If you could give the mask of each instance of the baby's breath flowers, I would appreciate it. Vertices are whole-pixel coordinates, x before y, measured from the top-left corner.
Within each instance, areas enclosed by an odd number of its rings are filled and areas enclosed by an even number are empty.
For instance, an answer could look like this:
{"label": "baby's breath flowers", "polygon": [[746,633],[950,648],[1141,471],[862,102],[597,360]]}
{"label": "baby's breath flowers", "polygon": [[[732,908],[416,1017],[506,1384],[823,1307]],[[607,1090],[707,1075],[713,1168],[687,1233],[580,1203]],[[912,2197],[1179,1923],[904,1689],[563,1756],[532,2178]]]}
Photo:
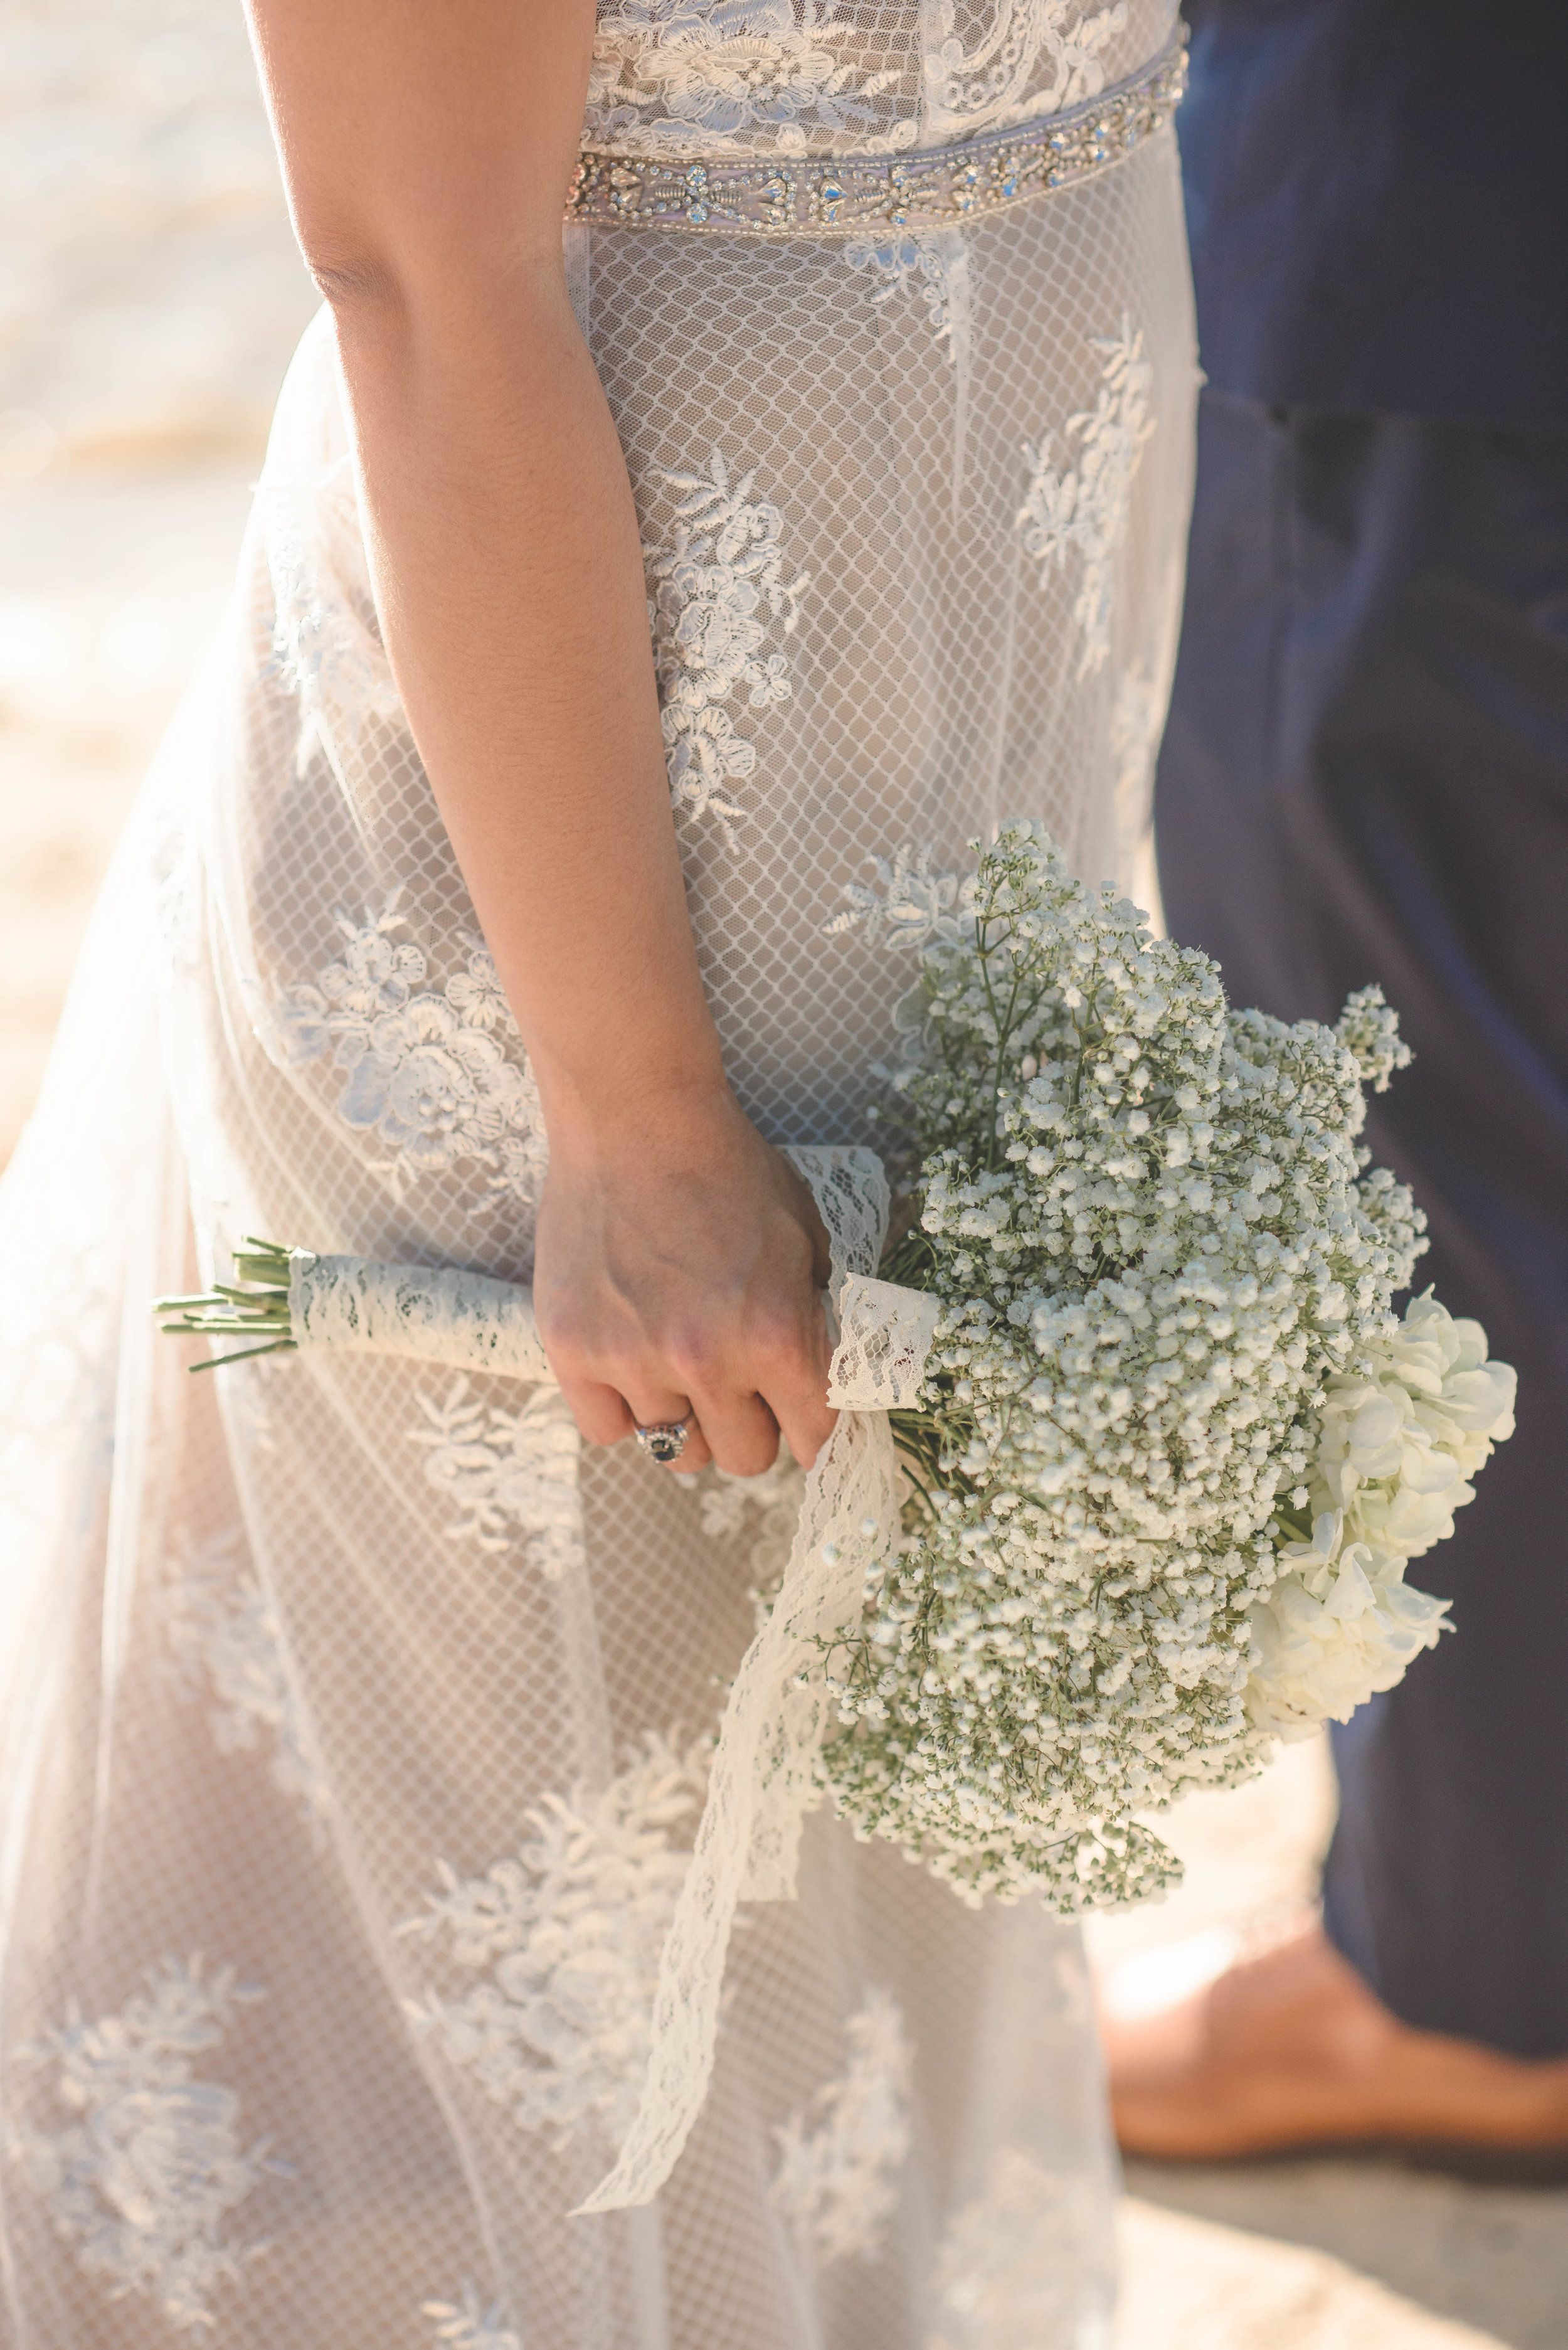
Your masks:
{"label": "baby's breath flowers", "polygon": [[1448,1531],[1492,1443],[1511,1430],[1512,1372],[1489,1361],[1479,1325],[1453,1322],[1428,1293],[1397,1323],[1390,1309],[1426,1243],[1410,1193],[1357,1148],[1366,1082],[1381,1090],[1409,1056],[1378,990],[1353,996],[1335,1030],[1229,1009],[1214,963],[1150,933],[1128,900],[1079,885],[1039,827],[1016,824],[999,832],[971,883],[950,888],[907,855],[879,871],[890,903],[852,889],[847,918],[923,944],[919,1058],[892,1081],[914,1117],[919,1218],[881,1270],[942,1300],[919,1412],[894,1415],[910,1482],[902,1546],[868,1591],[863,1619],[828,1655],[840,1725],[821,1761],[836,1807],[862,1835],[887,1837],[972,1899],[1035,1891],[1066,1912],[1153,1894],[1176,1880],[1178,1865],[1135,1814],[1256,1772],[1273,1741],[1347,1713],[1438,1638],[1446,1607],[1403,1584],[1404,1565]]}

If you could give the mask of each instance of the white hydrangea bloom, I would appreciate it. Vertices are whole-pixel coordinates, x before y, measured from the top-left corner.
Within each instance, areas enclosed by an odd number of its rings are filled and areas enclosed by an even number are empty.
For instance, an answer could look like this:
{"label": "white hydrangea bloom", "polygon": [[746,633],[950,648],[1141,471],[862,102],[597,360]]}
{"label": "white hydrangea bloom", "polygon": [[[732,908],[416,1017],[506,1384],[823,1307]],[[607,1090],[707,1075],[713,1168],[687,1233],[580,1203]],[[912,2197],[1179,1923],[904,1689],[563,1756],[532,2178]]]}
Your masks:
{"label": "white hydrangea bloom", "polygon": [[1420,1556],[1453,1532],[1453,1511],[1474,1498],[1473,1478],[1495,1446],[1512,1433],[1516,1378],[1511,1367],[1488,1360],[1486,1331],[1473,1320],[1455,1320],[1429,1291],[1408,1304],[1403,1321],[1367,1346],[1362,1367],[1330,1379],[1312,1487],[1314,1508],[1344,1511],[1350,1536],[1400,1562]]}
{"label": "white hydrangea bloom", "polygon": [[1281,1554],[1279,1578],[1251,1611],[1252,1648],[1247,1694],[1248,1713],[1255,1730],[1291,1740],[1307,1736],[1327,1719],[1344,1721],[1374,1693],[1395,1686],[1416,1654],[1437,1644],[1449,1605],[1403,1585],[1399,1561],[1380,1556],[1364,1543],[1345,1542],[1343,1516],[1326,1512],[1317,1518],[1311,1542],[1287,1544]]}

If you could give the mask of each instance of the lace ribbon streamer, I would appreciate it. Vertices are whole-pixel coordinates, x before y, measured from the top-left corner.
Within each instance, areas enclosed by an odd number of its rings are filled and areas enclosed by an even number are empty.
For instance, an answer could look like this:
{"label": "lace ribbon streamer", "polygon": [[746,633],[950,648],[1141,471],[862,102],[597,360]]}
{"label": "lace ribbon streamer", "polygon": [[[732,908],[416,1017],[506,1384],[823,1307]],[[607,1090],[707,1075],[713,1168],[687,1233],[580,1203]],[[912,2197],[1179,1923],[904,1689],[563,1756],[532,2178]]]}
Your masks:
{"label": "lace ribbon streamer", "polygon": [[[712,2067],[725,1961],[736,1905],[741,1898],[789,1898],[794,1893],[801,1820],[813,1799],[812,1762],[826,1722],[826,1700],[815,1640],[846,1624],[858,1609],[866,1576],[897,1534],[894,1448],[885,1411],[846,1408],[808,1477],[801,1514],[778,1599],[739,1668],[722,1719],[694,1849],[662,1955],[652,2017],[652,2047],[638,2113],[613,2169],[578,2209],[590,2213],[647,2204],[670,2176],[705,2098]],[[797,1149],[788,1154],[810,1184],[830,1237],[832,1296],[842,1321],[855,1283],[869,1284],[887,1229],[888,1191],[880,1162],[869,1151]]]}

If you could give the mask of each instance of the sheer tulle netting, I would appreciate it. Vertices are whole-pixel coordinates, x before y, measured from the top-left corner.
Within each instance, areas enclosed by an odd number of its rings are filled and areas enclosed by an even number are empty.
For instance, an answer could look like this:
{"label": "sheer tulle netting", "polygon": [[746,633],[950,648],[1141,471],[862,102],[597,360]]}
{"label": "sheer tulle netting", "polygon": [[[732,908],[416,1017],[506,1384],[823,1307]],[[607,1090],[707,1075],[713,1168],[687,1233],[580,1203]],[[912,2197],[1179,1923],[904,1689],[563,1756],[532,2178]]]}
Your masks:
{"label": "sheer tulle netting", "polygon": [[[7,1179],[0,1214],[6,1727],[4,1860],[5,2334],[23,2350],[168,2343],[566,2350],[1088,2350],[1106,2322],[1110,2177],[1076,1935],[1035,1909],[980,1911],[818,1810],[805,1821],[796,1899],[744,1902],[730,1950],[712,2088],[671,2180],[649,2208],[569,2218],[609,2168],[639,2104],[659,1960],[705,1801],[715,1731],[800,1503],[800,1472],[680,1483],[637,1456],[585,1454],[549,1390],[370,1357],[277,1357],[192,1380],[145,1302],[221,1272],[239,1235],[523,1278],[545,1149],[530,1076],[400,712],[375,625],[329,335],[317,323],[285,389],[229,623],[160,759],[98,915],[40,1112]],[[705,976],[741,1099],[780,1141],[862,1144],[923,923],[947,917],[970,837],[1007,815],[1042,816],[1085,875],[1139,889],[1152,756],[1174,651],[1196,369],[1174,148],[1163,131],[1095,177],[959,230],[782,240],[572,228],[567,274],[625,444],[641,519],[677,819]],[[1168,40],[1165,6],[803,5],[604,8],[590,137],[630,151],[848,153],[952,138],[1092,97]]]}

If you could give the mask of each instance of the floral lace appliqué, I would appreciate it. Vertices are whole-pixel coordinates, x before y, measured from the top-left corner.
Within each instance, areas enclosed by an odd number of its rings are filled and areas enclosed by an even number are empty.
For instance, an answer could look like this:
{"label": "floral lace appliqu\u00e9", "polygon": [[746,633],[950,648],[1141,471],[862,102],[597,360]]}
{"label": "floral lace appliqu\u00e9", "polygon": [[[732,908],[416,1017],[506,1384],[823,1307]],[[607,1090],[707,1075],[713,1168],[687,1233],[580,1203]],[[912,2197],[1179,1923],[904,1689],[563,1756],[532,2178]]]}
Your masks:
{"label": "floral lace appliqu\u00e9", "polygon": [[[1104,50],[1127,22],[1125,0],[1085,16],[1076,0],[921,0],[927,136],[938,143],[1057,111],[1097,95],[1105,85]],[[966,47],[964,24],[973,26],[973,40]]]}
{"label": "floral lace appliqu\u00e9", "polygon": [[150,2293],[176,2328],[197,2333],[211,2326],[213,2292],[266,2247],[236,2243],[224,2234],[225,2220],[269,2173],[288,2175],[263,2141],[243,2147],[238,2132],[241,2105],[231,2089],[196,2076],[195,2061],[221,2043],[238,2008],[265,1996],[257,1987],[239,1984],[227,1966],[207,1976],[199,1956],[183,1964],[169,1958],[147,1975],[148,1992],[134,1996],[120,2013],[84,2023],[77,2008],[25,2056],[32,2064],[57,2064],[56,2099],[76,2117],[52,2132],[23,2126],[13,2147],[31,2188],[47,2200],[57,2234],[74,2245],[79,2267],[108,2281],[112,2295]]}
{"label": "floral lace appliqu\u00e9", "polygon": [[842,889],[848,906],[823,926],[826,936],[859,929],[868,937],[898,949],[921,950],[935,941],[955,942],[968,934],[972,921],[974,878],[933,870],[933,851],[905,845],[889,860],[879,857],[871,860],[877,879],[871,883],[846,882]]}
{"label": "floral lace appliqu\u00e9", "polygon": [[879,2251],[897,2201],[897,2177],[910,2147],[909,2094],[910,2052],[900,2012],[888,1992],[876,1990],[846,2024],[851,2055],[844,2074],[820,2091],[813,2104],[775,2132],[781,2158],[769,2196],[787,2216],[802,2251],[823,2263],[854,2253],[872,2257]]}
{"label": "floral lace appliqu\u00e9", "polygon": [[1098,671],[1109,654],[1115,558],[1128,523],[1131,485],[1154,426],[1150,402],[1154,369],[1144,355],[1143,337],[1124,315],[1119,337],[1095,340],[1092,347],[1106,354],[1096,407],[1068,418],[1065,434],[1077,444],[1077,466],[1057,472],[1049,463],[1050,437],[1023,445],[1030,483],[1016,521],[1026,552],[1039,562],[1043,580],[1050,567],[1064,569],[1070,554],[1078,556],[1081,586],[1073,614],[1083,638],[1079,677]]}
{"label": "floral lace appliqu\u00e9", "polygon": [[421,2314],[436,2323],[431,2343],[441,2350],[522,2350],[521,2335],[504,2323],[504,2314],[499,2302],[485,2311],[472,2282],[464,2284],[461,2303],[433,2302],[421,2304]]}
{"label": "floral lace appliqu\u00e9", "polygon": [[857,238],[846,244],[843,255],[847,266],[871,274],[871,303],[883,307],[904,290],[917,291],[927,311],[935,338],[946,345],[950,360],[961,368],[970,355],[972,301],[968,242],[958,230],[912,234],[885,242]]}
{"label": "floral lace appliqu\u00e9", "polygon": [[507,1056],[522,1045],[488,951],[478,939],[469,939],[466,969],[448,979],[440,994],[426,987],[428,959],[420,948],[395,936],[408,926],[395,891],[379,915],[369,910],[361,924],[341,911],[336,918],[344,941],[341,954],[320,972],[317,982],[291,987],[274,1008],[274,1024],[289,1063],[307,1066],[331,1051],[333,1064],[346,1074],[337,1112],[351,1128],[372,1133],[392,1156],[378,1165],[400,1185],[410,1176],[440,1170],[463,1159],[477,1159],[495,1169],[491,1188],[533,1202],[547,1155],[532,1073]]}
{"label": "floral lace appliqu\u00e9", "polygon": [[244,1566],[244,1535],[237,1528],[198,1544],[183,1534],[174,1544],[167,1565],[165,1586],[168,1638],[186,1698],[216,1700],[208,1717],[219,1752],[226,1753],[271,1746],[271,1776],[281,1792],[300,1801],[308,1817],[319,1822],[327,1808],[326,1784],[311,1759],[300,1709],[287,1672],[275,1615],[254,1575]]}
{"label": "floral lace appliqu\u00e9", "polygon": [[532,1563],[549,1579],[557,1580],[585,1561],[584,1535],[579,1479],[581,1438],[559,1391],[540,1388],[516,1413],[474,1399],[467,1377],[459,1377],[439,1402],[421,1393],[418,1399],[429,1425],[410,1431],[413,1440],[427,1449],[424,1475],[451,1502],[457,1514],[446,1532],[453,1538],[472,1538],[483,1550],[505,1551],[524,1535]]}
{"label": "floral lace appliqu\u00e9", "polygon": [[438,2031],[447,2059],[473,2076],[524,2131],[549,2128],[564,2140],[590,2122],[618,2145],[635,2115],[651,2040],[649,2028],[659,1957],[691,1857],[671,1835],[694,1821],[703,1801],[710,1746],[706,1738],[685,1751],[651,1731],[604,1791],[549,1796],[526,1816],[530,1834],[515,1856],[496,1862],[483,1877],[462,1879],[444,1862],[427,1913],[400,1930],[443,1941],[453,1964],[482,1978],[459,1998],[431,1994],[406,2008],[416,2031]]}
{"label": "floral lace appliqu\u00e9", "polygon": [[715,448],[706,474],[666,473],[659,477],[679,495],[675,545],[649,556],[650,611],[670,789],[675,805],[732,825],[742,816],[723,787],[753,773],[758,756],[753,743],[737,733],[727,703],[743,690],[750,707],[759,711],[787,699],[792,690],[783,652],[763,650],[770,621],[787,638],[798,622],[798,598],[809,582],[784,580],[781,511],[768,501],[753,501],[754,469],[732,486],[725,459]]}
{"label": "floral lace appliqu\u00e9", "polygon": [[903,78],[898,69],[867,70],[845,53],[857,37],[854,25],[838,22],[837,0],[641,0],[599,18],[587,100],[587,129],[592,143],[629,152],[806,152],[808,145],[851,134],[863,152],[911,144],[917,132],[913,119],[879,136],[871,130],[883,111],[872,102]]}

